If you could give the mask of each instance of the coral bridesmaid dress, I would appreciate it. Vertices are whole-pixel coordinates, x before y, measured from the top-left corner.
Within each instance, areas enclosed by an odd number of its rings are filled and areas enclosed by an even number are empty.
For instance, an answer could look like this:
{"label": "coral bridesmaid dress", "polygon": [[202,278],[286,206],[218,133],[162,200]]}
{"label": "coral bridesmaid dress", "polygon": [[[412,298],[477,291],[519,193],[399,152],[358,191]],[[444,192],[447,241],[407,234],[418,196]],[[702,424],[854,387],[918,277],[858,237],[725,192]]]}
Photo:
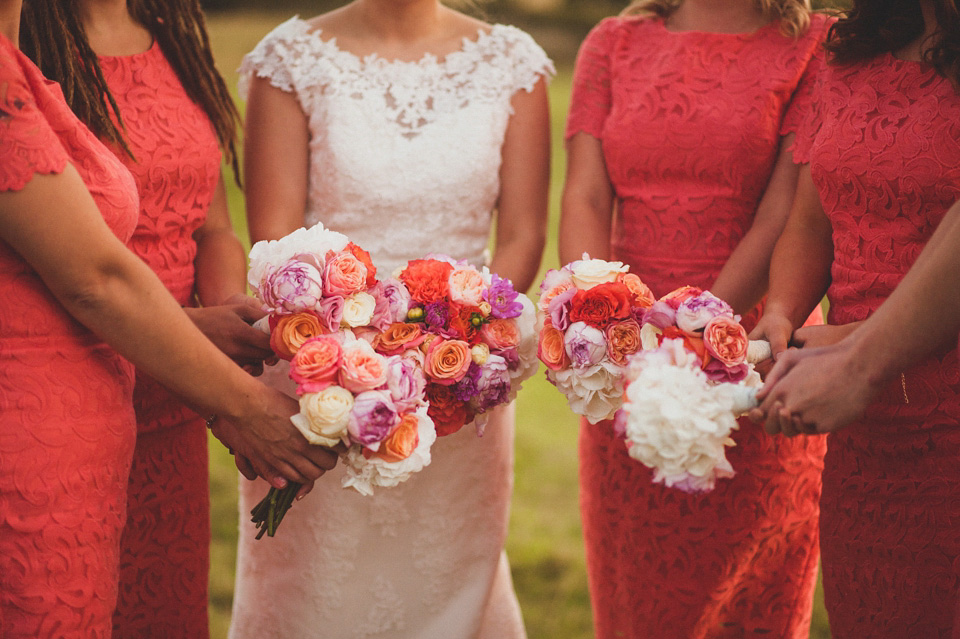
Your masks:
{"label": "coral bridesmaid dress", "polygon": [[[133,398],[137,417],[137,438],[128,490],[128,518],[122,541],[119,600],[114,620],[114,638],[201,639],[208,636],[207,594],[210,534],[207,435],[204,421],[152,379],[138,372]],[[140,218],[129,247],[148,264],[182,306],[194,305],[194,263],[197,247],[192,235],[204,222],[220,177],[220,150],[211,124],[201,107],[190,99],[156,41],[147,52],[131,56],[99,58],[102,72],[119,109],[132,158],[118,150],[118,155],[134,176],[140,196]]]}
{"label": "coral bridesmaid dress", "polygon": [[[669,31],[661,19],[612,18],[599,23],[582,46],[577,64],[566,136],[582,132],[601,140],[606,166],[617,197],[612,256],[626,263],[660,296],[682,285],[709,287],[742,237],[748,231],[774,165],[781,136],[793,131],[799,118],[787,117],[790,99],[809,90],[807,68],[826,32],[826,19],[814,15],[811,27],[796,40],[782,35],[776,21],[748,35]],[[738,475],[705,494],[692,495],[651,482],[651,471],[630,458],[609,424],[582,425],[580,440],[581,509],[597,638],[807,638],[817,569],[817,517],[824,438],[775,438],[743,419],[728,456]]]}
{"label": "coral bridesmaid dress", "polygon": [[[823,477],[821,532],[824,591],[834,639],[950,637],[960,590],[960,368],[955,350],[945,349],[907,369],[880,394],[862,420],[830,436]],[[893,290],[912,265],[947,210],[960,196],[960,93],[930,67],[885,54],[868,61],[844,67],[826,66],[816,92],[809,130],[798,134],[797,160],[808,161],[826,213],[833,226],[834,260],[829,291],[831,325],[865,320]]]}
{"label": "coral bridesmaid dress", "polygon": [[[36,272],[8,245],[0,240],[0,635],[5,639],[109,639],[112,613],[116,602],[119,542],[125,516],[126,489],[135,436],[135,420],[131,402],[133,368],[69,315],[48,290]],[[35,174],[59,173],[71,162],[85,182],[110,229],[122,240],[128,239],[136,224],[137,194],[129,172],[72,114],[58,86],[45,80],[37,68],[0,35],[0,190],[21,190]]]}

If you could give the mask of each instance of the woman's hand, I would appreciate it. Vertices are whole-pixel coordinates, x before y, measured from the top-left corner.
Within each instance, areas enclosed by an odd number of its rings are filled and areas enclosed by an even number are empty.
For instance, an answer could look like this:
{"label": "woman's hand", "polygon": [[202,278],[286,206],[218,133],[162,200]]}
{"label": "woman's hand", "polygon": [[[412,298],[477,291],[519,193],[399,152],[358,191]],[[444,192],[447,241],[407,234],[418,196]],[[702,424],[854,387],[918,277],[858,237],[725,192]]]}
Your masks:
{"label": "woman's hand", "polygon": [[802,327],[797,329],[792,336],[791,345],[799,348],[808,349],[834,345],[854,331],[861,321],[843,325],[819,325]]}
{"label": "woman's hand", "polygon": [[206,337],[235,362],[253,375],[259,375],[262,371],[264,360],[272,361],[275,357],[270,347],[270,339],[268,334],[252,326],[253,323],[262,318],[265,314],[254,299],[245,295],[238,295],[230,298],[224,305],[200,308],[188,308],[184,309],[188,316]]}
{"label": "woman's hand", "polygon": [[770,343],[773,358],[757,363],[756,369],[764,378],[768,375],[775,362],[790,344],[793,333],[793,325],[785,316],[776,313],[766,312],[761,318],[754,329],[749,335],[750,340],[764,340]]}

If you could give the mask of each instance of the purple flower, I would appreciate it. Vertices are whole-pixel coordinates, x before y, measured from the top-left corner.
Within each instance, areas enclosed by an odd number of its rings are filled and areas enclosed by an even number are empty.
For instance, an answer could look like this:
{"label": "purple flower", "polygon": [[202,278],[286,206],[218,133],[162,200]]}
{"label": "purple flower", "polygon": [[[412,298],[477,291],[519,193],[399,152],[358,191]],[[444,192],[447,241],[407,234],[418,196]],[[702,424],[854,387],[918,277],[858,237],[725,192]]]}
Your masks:
{"label": "purple flower", "polygon": [[447,303],[442,300],[430,303],[425,306],[425,315],[424,320],[429,332],[442,334],[446,328],[449,320],[449,311]]}
{"label": "purple flower", "polygon": [[399,418],[396,407],[388,392],[377,390],[360,392],[355,396],[354,404],[349,416],[348,429],[351,440],[364,446],[371,447],[386,438],[392,430],[399,422]]}
{"label": "purple flower", "polygon": [[493,274],[490,286],[483,292],[483,298],[491,305],[491,316],[500,319],[511,319],[521,315],[523,308],[522,304],[517,301],[518,293],[514,290],[510,280]]}
{"label": "purple flower", "polygon": [[583,322],[575,322],[569,326],[564,335],[565,350],[574,368],[587,368],[600,362],[606,356],[606,339],[603,331],[590,326]]}
{"label": "purple flower", "polygon": [[661,301],[656,301],[645,313],[643,317],[643,323],[651,324],[659,329],[663,329],[674,324],[676,317],[676,311],[668,303]]}
{"label": "purple flower", "polygon": [[474,398],[479,392],[478,383],[482,372],[480,366],[475,363],[471,363],[466,374],[461,380],[457,382],[453,388],[454,393],[458,400],[464,402],[468,402]]}
{"label": "purple flower", "polygon": [[344,308],[344,298],[337,296],[330,296],[319,301],[317,308],[317,313],[329,330],[334,332],[339,330]]}
{"label": "purple flower", "polygon": [[259,290],[261,300],[268,311],[278,313],[294,313],[314,309],[323,296],[322,290],[323,284],[321,270],[311,263],[294,258],[274,269],[270,269]]}
{"label": "purple flower", "polygon": [[547,312],[548,312],[553,326],[561,331],[566,331],[570,324],[569,319],[570,302],[577,292],[577,288],[570,288],[555,296],[548,304]]}
{"label": "purple flower", "polygon": [[389,392],[399,413],[410,412],[425,402],[425,392],[426,380],[422,370],[414,360],[398,356],[392,356],[387,359],[387,371],[386,388]]}
{"label": "purple flower", "polygon": [[676,312],[676,326],[689,335],[696,335],[703,330],[707,323],[715,317],[722,315],[733,316],[732,308],[725,302],[710,293],[705,291],[698,295],[688,299],[681,303]]}
{"label": "purple flower", "polygon": [[505,360],[501,357],[496,355],[490,355],[485,363],[480,369],[480,375],[477,381],[478,391],[471,404],[478,413],[482,413],[509,400],[511,386],[509,374]]}

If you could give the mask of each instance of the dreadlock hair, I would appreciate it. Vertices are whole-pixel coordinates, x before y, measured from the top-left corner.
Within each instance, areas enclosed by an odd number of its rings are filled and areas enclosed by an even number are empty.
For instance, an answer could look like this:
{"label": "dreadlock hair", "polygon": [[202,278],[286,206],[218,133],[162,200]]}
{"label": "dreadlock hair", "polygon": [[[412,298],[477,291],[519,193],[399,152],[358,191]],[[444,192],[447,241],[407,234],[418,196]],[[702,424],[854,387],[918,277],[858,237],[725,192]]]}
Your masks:
{"label": "dreadlock hair", "polygon": [[[76,0],[24,0],[21,18],[20,44],[22,51],[36,63],[45,76],[60,83],[67,101],[73,111],[97,136],[119,146],[133,158],[123,136],[123,124],[117,105],[103,77],[97,56],[90,46],[83,28]],[[205,21],[198,0],[126,0],[131,16],[149,30],[177,75],[187,94],[205,113],[212,123],[216,136],[239,185],[240,175],[236,148],[239,113],[222,78],[216,70],[206,30]]]}
{"label": "dreadlock hair", "polygon": [[[923,35],[926,26],[918,0],[854,0],[852,8],[845,16],[831,27],[826,45],[827,50],[831,53],[831,62],[838,64],[850,64],[882,54],[897,51]],[[923,55],[924,61],[933,66],[936,71],[960,89],[960,14],[956,0],[935,0],[934,9],[938,27]]]}
{"label": "dreadlock hair", "polygon": [[[766,17],[780,19],[780,32],[789,37],[797,37],[804,33],[810,24],[811,5],[810,0],[755,0],[756,4]],[[683,0],[635,0],[622,11],[621,15],[653,14],[665,19],[681,5]]]}

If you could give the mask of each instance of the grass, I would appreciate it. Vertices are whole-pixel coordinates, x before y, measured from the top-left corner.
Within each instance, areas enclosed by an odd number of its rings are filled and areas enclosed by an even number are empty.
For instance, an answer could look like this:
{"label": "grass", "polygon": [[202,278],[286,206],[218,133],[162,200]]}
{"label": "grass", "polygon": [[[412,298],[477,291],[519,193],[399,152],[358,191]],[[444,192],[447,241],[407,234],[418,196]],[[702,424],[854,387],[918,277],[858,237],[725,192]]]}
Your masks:
{"label": "grass", "polygon": [[[516,473],[511,523],[507,545],[515,584],[531,639],[587,639],[593,635],[577,500],[577,421],[558,394],[540,374],[526,384],[517,402]],[[230,457],[219,443],[211,442],[211,486],[213,541],[211,553],[210,598],[211,633],[214,639],[226,638],[230,618],[236,553],[237,521],[237,474]],[[236,85],[236,70],[242,57],[271,29],[289,16],[284,14],[254,13],[232,13],[212,15],[207,22],[218,63],[231,88]],[[571,70],[569,60],[559,65],[559,72],[549,88],[553,123],[553,177],[551,191],[550,229],[543,269],[557,267],[556,231],[561,187],[565,165],[562,150],[562,133],[570,92]],[[244,239],[246,232],[242,194],[231,182],[229,196],[235,227]],[[820,593],[818,588],[811,639],[830,638]]]}

